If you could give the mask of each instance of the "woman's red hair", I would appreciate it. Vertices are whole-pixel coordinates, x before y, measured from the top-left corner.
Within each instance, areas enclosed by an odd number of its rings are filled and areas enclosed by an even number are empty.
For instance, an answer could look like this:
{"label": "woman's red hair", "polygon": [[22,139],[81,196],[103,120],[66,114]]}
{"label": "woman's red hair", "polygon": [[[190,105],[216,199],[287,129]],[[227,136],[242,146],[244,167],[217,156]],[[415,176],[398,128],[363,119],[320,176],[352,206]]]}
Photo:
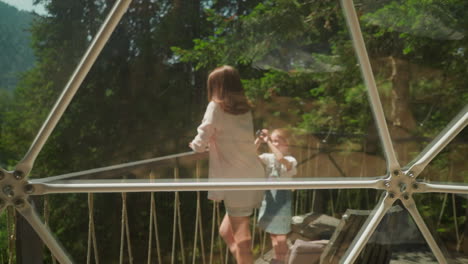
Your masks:
{"label": "woman's red hair", "polygon": [[217,102],[225,112],[236,115],[247,113],[251,108],[244,93],[244,92],[238,71],[233,67],[225,65],[214,69],[209,75],[207,83],[208,95],[208,100]]}

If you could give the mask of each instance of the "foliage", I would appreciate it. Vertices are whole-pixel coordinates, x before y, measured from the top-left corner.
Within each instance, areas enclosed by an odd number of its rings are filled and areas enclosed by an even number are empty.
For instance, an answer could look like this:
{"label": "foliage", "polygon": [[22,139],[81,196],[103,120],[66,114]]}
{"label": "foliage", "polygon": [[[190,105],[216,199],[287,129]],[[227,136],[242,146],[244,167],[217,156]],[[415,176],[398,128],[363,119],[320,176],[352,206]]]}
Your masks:
{"label": "foliage", "polygon": [[[194,49],[188,50],[175,47],[173,49],[180,57],[180,61],[195,62],[198,69],[211,68],[219,64],[236,64],[243,72],[245,89],[251,100],[257,103],[263,101],[272,105],[276,96],[289,97],[297,101],[293,109],[277,109],[273,112],[289,112],[301,118],[295,123],[290,123],[290,127],[295,127],[306,133],[326,131],[361,133],[365,132],[369,125],[370,117],[364,89],[349,41],[347,38],[341,14],[335,2],[323,1],[278,1],[261,2],[247,15],[228,17],[210,12],[208,17],[215,23],[216,30],[214,34],[203,39],[194,39]],[[267,121],[264,125],[271,125]]]}
{"label": "foliage", "polygon": [[[342,12],[336,1],[327,0],[203,1],[157,1],[135,0],[118,26],[39,156],[31,176],[42,177],[188,151],[187,144],[201,118],[206,102],[205,82],[207,72],[217,65],[230,64],[240,69],[247,95],[255,106],[256,127],[286,126],[305,137],[301,147],[308,146],[313,138],[328,139],[328,148],[340,148],[346,154],[358,152],[383,159],[364,83]],[[466,41],[464,29],[467,25],[465,2],[453,0],[409,1],[379,1],[361,0],[356,5],[390,131],[404,130],[407,137],[421,139],[419,146],[432,139],[467,102]],[[33,68],[22,74],[14,93],[0,91],[0,166],[11,170],[24,154],[114,2],[110,0],[37,0],[46,5],[49,15],[36,18],[30,29],[36,62]],[[87,226],[86,197],[82,195],[51,196],[52,211],[51,227],[79,263],[84,262],[86,233],[82,229]],[[101,232],[102,252],[110,252],[119,245],[119,234],[108,230],[119,230],[120,195],[99,195],[96,199],[97,232]],[[131,194],[128,200],[133,227],[137,230],[147,230],[148,194]],[[327,198],[351,196],[357,200],[340,203],[337,208],[357,207],[368,208],[375,193],[347,191],[342,193],[329,192]],[[464,157],[442,156],[434,162],[433,175],[446,175],[449,160],[461,161]],[[173,194],[157,194],[159,210],[172,210]],[[194,194],[184,194],[181,199],[186,216],[194,210]],[[136,248],[145,249],[147,238],[143,232],[135,232]],[[147,171],[115,176],[130,179],[148,177]],[[414,120],[415,126],[396,122],[402,107],[407,120]],[[164,214],[159,221],[164,229],[170,230],[170,214]],[[422,207],[423,216],[435,215],[440,207]],[[173,171],[169,169],[160,171],[160,177],[172,177]],[[455,226],[446,224],[439,231],[451,230]],[[460,174],[466,176],[466,167],[461,167]],[[454,219],[445,215],[445,223]],[[466,133],[461,140],[466,145]],[[110,253],[103,258],[113,259]],[[142,258],[146,254],[133,254]],[[417,148],[407,151],[417,153]],[[392,65],[391,60],[401,63]]]}
{"label": "foliage", "polygon": [[[209,68],[219,64],[234,64],[242,70],[243,82],[249,98],[262,108],[262,101],[275,106],[269,108],[269,115],[276,119],[282,119],[299,133],[311,133],[319,135],[324,131],[340,135],[365,134],[368,142],[361,145],[361,149],[373,144],[371,139],[375,130],[364,86],[351,42],[341,12],[335,2],[325,1],[278,1],[260,2],[249,15],[230,17],[219,14],[210,16],[217,29],[216,33],[203,39],[194,39],[194,49],[173,48],[182,61],[195,63],[198,69]],[[357,3],[366,43],[386,113],[397,150],[409,152],[411,157],[420,151],[408,144],[398,142],[401,132],[393,132],[404,129],[406,138],[415,139],[422,147],[435,137],[467,103],[466,80],[466,13],[459,8],[467,4],[459,1],[363,1]],[[430,173],[432,178],[442,180],[448,164],[436,161]],[[425,215],[436,215],[440,207],[422,208]],[[353,138],[340,137],[337,142],[345,147]],[[282,96],[290,98],[293,103],[284,106],[279,102]],[[400,124],[398,113],[408,120],[413,122]],[[260,126],[271,126],[271,120],[261,120]],[[466,174],[466,166],[461,166],[457,173]],[[462,133],[460,139],[462,144],[466,144],[466,135]],[[451,217],[444,215],[444,224],[451,222]],[[397,61],[394,67],[386,61]],[[404,77],[403,71],[409,71],[409,77]],[[460,158],[450,157],[455,162],[460,162]],[[404,110],[395,109],[395,100],[398,106]]]}
{"label": "foliage", "polygon": [[28,12],[23,11],[19,11],[15,8],[5,3],[0,2],[0,46],[2,49],[0,64],[0,89],[13,90],[17,83],[19,78],[18,74],[32,67],[33,65],[34,57],[33,52],[29,44],[29,40],[31,36],[30,32],[28,30],[33,19],[34,15]]}

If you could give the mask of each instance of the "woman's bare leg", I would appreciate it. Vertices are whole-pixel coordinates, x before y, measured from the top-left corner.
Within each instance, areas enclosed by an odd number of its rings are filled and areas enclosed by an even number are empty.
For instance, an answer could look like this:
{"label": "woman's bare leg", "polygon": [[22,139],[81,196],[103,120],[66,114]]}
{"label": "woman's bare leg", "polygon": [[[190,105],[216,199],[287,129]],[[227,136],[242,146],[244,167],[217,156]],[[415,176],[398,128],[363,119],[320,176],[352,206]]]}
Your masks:
{"label": "woman's bare leg", "polygon": [[273,248],[275,253],[275,259],[284,263],[285,263],[285,257],[287,253],[288,249],[287,240],[287,236],[285,235],[270,234],[271,239]]}
{"label": "woman's bare leg", "polygon": [[219,229],[219,233],[227,245],[231,253],[235,256],[236,254],[237,245],[236,245],[233,231],[231,223],[229,218],[227,214],[226,214],[223,219]]}
{"label": "woman's bare leg", "polygon": [[234,255],[238,264],[253,264],[253,257],[251,249],[251,244],[250,221],[250,217],[247,216],[239,217],[228,216],[232,227],[232,231],[234,236],[236,247]]}

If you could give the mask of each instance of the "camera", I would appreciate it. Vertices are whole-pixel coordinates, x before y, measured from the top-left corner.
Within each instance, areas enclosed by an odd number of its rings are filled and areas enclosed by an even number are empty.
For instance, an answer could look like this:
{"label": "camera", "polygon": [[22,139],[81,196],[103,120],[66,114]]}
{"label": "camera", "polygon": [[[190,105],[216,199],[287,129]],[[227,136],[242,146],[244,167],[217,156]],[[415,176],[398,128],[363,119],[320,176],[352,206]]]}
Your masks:
{"label": "camera", "polygon": [[256,134],[256,137],[265,136],[267,135],[261,131],[263,130],[257,130],[255,134]]}

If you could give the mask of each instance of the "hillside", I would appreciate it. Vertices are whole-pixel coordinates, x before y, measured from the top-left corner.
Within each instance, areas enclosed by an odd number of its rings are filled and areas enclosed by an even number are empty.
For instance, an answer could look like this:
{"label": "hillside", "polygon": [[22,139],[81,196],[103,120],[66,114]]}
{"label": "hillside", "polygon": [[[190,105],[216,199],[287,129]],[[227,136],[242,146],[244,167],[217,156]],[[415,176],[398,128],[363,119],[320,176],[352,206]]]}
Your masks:
{"label": "hillside", "polygon": [[18,80],[18,74],[32,67],[34,60],[33,52],[30,46],[30,34],[28,28],[34,16],[32,13],[24,11],[20,11],[14,7],[0,1],[0,85],[0,89],[5,89],[10,90],[14,89]]}

